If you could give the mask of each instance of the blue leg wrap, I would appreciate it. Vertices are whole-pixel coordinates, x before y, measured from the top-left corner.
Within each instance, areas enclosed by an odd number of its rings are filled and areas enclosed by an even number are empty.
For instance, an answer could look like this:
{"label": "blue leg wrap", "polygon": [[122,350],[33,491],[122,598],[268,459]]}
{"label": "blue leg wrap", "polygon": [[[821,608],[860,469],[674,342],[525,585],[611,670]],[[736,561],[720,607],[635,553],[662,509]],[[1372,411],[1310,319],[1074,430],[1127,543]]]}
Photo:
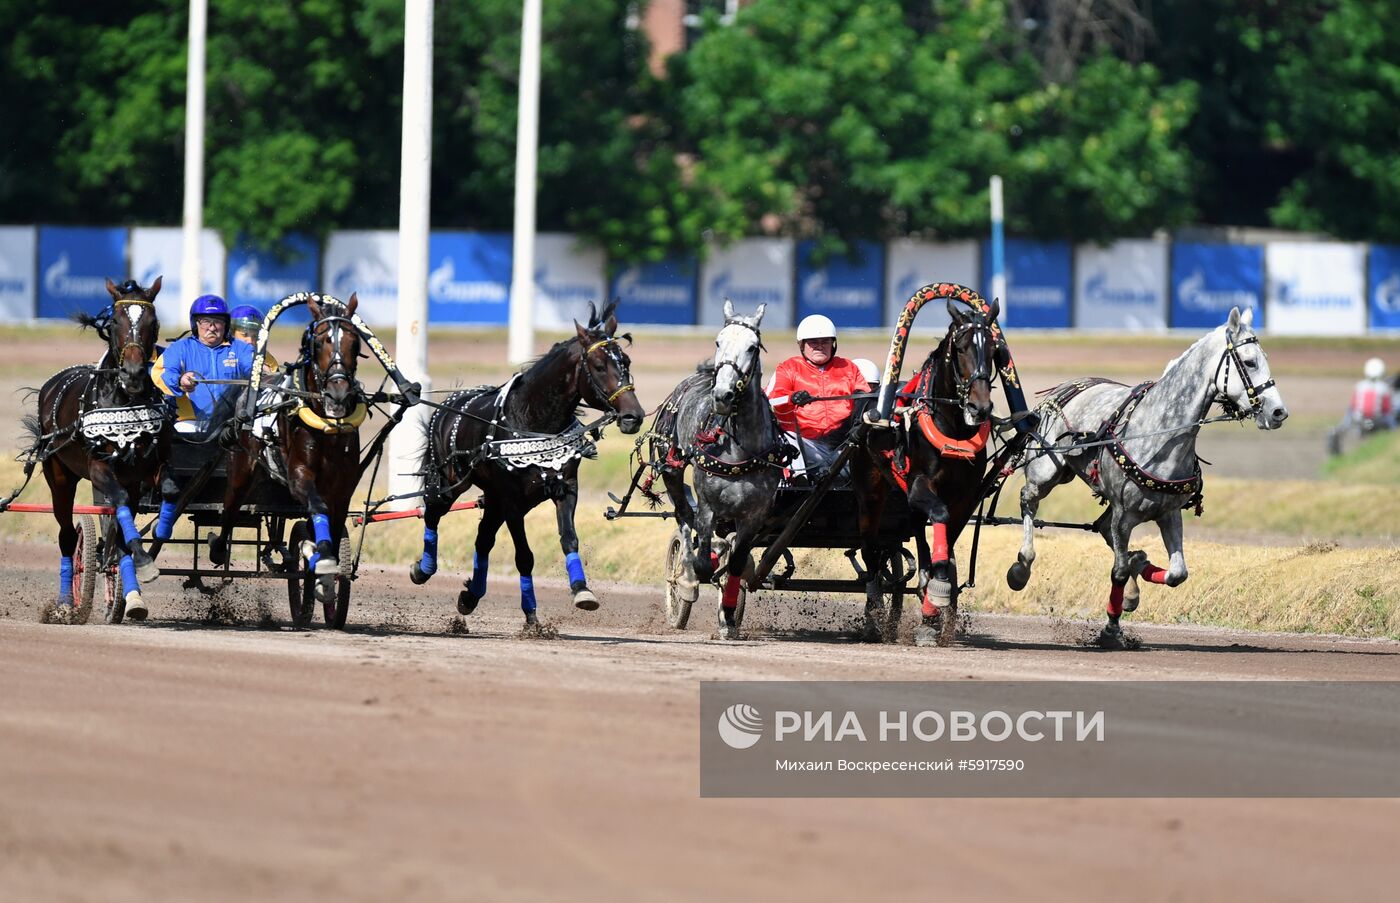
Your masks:
{"label": "blue leg wrap", "polygon": [[428,575],[434,574],[437,569],[437,545],[438,535],[435,529],[424,527],[423,542],[424,547],[420,561],[419,568],[422,573]]}
{"label": "blue leg wrap", "polygon": [[478,554],[474,552],[473,559],[473,571],[469,585],[469,591],[478,599],[484,598],[487,586],[487,581],[489,562],[489,557],[485,559],[480,558]]}
{"label": "blue leg wrap", "polygon": [[74,572],[73,558],[67,556],[61,556],[60,562],[59,597],[60,601],[72,602],[72,584]]}
{"label": "blue leg wrap", "polygon": [[171,537],[176,517],[177,503],[173,500],[166,500],[162,503],[154,530],[155,539],[167,540]]}
{"label": "blue leg wrap", "polygon": [[584,570],[578,552],[572,552],[566,555],[566,567],[571,585],[586,582]]}
{"label": "blue leg wrap", "polygon": [[528,614],[535,612],[537,607],[532,577],[523,575],[519,578],[521,593],[521,605],[522,611]]}
{"label": "blue leg wrap", "polygon": [[121,528],[124,540],[129,546],[140,541],[140,534],[135,524],[133,516],[129,507],[124,505],[116,508],[115,516]]}
{"label": "blue leg wrap", "polygon": [[121,589],[123,596],[131,591],[139,589],[139,585],[133,560],[131,555],[123,555],[120,561]]}
{"label": "blue leg wrap", "polygon": [[308,561],[307,567],[308,571],[314,574],[315,568],[321,557],[319,552],[317,552],[312,554]]}
{"label": "blue leg wrap", "polygon": [[331,533],[329,517],[323,514],[315,514],[312,518],[313,527],[316,541],[318,544],[322,542],[331,543]]}

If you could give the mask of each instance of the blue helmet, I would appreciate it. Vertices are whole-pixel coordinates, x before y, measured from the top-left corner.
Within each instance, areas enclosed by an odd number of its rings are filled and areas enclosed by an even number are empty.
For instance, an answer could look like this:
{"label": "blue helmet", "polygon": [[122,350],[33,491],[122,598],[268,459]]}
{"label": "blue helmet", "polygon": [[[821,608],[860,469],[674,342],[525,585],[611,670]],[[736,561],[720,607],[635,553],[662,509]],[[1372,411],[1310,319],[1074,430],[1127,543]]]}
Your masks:
{"label": "blue helmet", "polygon": [[230,313],[233,329],[255,335],[260,330],[263,320],[262,314],[256,307],[249,305],[242,305],[232,309]]}
{"label": "blue helmet", "polygon": [[224,318],[226,330],[228,326],[230,317],[228,308],[223,298],[212,294],[207,294],[199,297],[192,303],[189,314],[191,329],[195,329],[195,318],[202,316],[215,316]]}

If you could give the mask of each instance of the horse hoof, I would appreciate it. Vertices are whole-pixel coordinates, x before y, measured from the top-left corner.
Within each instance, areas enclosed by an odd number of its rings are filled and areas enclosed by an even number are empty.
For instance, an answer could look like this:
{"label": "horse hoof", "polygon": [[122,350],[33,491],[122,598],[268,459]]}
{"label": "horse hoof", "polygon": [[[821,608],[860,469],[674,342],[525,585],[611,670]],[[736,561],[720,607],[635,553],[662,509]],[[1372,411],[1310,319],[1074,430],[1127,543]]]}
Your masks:
{"label": "horse hoof", "polygon": [[1096,645],[1103,649],[1122,650],[1130,648],[1120,627],[1112,625],[1106,625],[1101,632],[1096,640]]}
{"label": "horse hoof", "polygon": [[1131,613],[1137,609],[1140,601],[1140,591],[1136,579],[1130,580],[1125,590],[1122,603],[1124,613]]}
{"label": "horse hoof", "polygon": [[411,582],[416,585],[421,585],[427,582],[433,575],[422,570],[419,563],[416,562],[411,565],[410,574]]}
{"label": "horse hoof", "polygon": [[936,617],[924,617],[921,623],[915,632],[914,645],[920,647],[935,647],[940,645],[941,625],[941,618]]}
{"label": "horse hoof", "polygon": [[332,606],[337,596],[334,575],[325,576],[319,576],[315,583],[314,594],[316,601],[321,602],[323,606]]}
{"label": "horse hoof", "polygon": [[527,628],[534,627],[538,627],[539,624],[536,611],[525,612],[525,624]]}
{"label": "horse hoof", "polygon": [[1006,576],[1007,585],[1013,591],[1019,592],[1024,589],[1028,582],[1030,574],[1030,568],[1019,560],[1009,567]]}
{"label": "horse hoof", "polygon": [[589,589],[585,588],[576,592],[573,597],[574,603],[577,608],[586,611],[596,611],[600,605],[595,595]]}
{"label": "horse hoof", "polygon": [[142,552],[138,554],[134,554],[133,558],[139,583],[148,584],[155,581],[160,575],[160,568],[149,554]]}
{"label": "horse hoof", "polygon": [[457,610],[461,615],[469,615],[473,613],[477,607],[481,599],[470,592],[470,590],[464,589],[458,593]]}
{"label": "horse hoof", "polygon": [[880,619],[877,612],[867,611],[864,617],[863,628],[861,634],[861,641],[865,643],[881,643],[884,638]]}
{"label": "horse hoof", "polygon": [[209,558],[211,563],[221,566],[227,564],[226,546],[219,535],[214,532],[209,532],[207,540]]}
{"label": "horse hoof", "polygon": [[319,577],[335,576],[339,570],[339,565],[337,560],[334,558],[321,557],[317,562],[314,569],[314,573]]}
{"label": "horse hoof", "polygon": [[148,610],[140,592],[133,591],[126,594],[125,600],[125,617],[131,620],[138,621],[144,621],[148,615]]}

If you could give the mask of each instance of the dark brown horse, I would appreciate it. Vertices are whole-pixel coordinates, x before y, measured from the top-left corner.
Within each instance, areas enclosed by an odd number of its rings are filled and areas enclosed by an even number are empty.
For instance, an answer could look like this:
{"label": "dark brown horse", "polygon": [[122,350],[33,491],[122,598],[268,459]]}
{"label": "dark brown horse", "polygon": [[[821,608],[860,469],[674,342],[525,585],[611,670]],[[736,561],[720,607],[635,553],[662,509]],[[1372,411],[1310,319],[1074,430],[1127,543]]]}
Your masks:
{"label": "dark brown horse", "polygon": [[71,516],[78,483],[85,478],[93,484],[95,496],[115,507],[114,526],[106,540],[121,550],[122,599],[126,616],[140,621],[148,614],[138,584],[152,582],[161,572],[143,546],[132,511],[147,487],[155,486],[163,462],[168,459],[171,427],[165,400],[147,372],[160,329],[153,302],[162,287],[160,277],[147,289],[130,280],[117,287],[109,278],[105,285],[113,300],[112,307],[96,316],[81,314],[75,318],[85,327],[94,327],[109,347],[101,366],[81,365],[65,369],[48,380],[38,392],[38,413],[25,419],[32,436],[31,461],[40,463],[51,493],[55,520],[59,523],[60,585],[57,603],[61,615],[72,610],[73,555],[79,535]]}
{"label": "dark brown horse", "polygon": [[515,549],[516,570],[520,576],[521,604],[528,625],[538,624],[532,577],[534,558],[525,534],[524,515],[546,500],[553,500],[574,603],[583,610],[596,610],[599,604],[587,585],[574,526],[579,462],[596,453],[576,415],[580,403],[616,415],[622,433],[637,433],[645,414],[633,391],[627,358],[616,335],[615,301],[590,319],[586,328],[575,322],[577,335],[559,343],[503,387],[478,387],[453,394],[429,421],[422,468],[425,479],[424,549],[421,559],[410,568],[413,583],[425,583],[437,570],[437,524],[456,498],[474,484],[484,491],[484,511],[476,538],[473,575],[458,596],[458,611],[469,615],[485,595],[489,557],[501,524],[508,526]]}
{"label": "dark brown horse", "polygon": [[897,609],[884,612],[880,583],[881,563],[875,541],[887,491],[893,486],[907,493],[910,509],[929,527],[928,536],[917,536],[922,581],[922,620],[915,639],[919,645],[950,642],[955,627],[958,585],[952,549],[979,502],[987,463],[987,446],[992,408],[991,386],[1000,338],[995,321],[999,306],[974,295],[971,303],[950,299],[946,305],[952,319],[947,333],[900,395],[907,400],[892,419],[894,430],[872,430],[865,444],[856,451],[852,466],[863,542],[862,553],[867,573],[866,638],[892,640],[901,614]]}
{"label": "dark brown horse", "polygon": [[[282,406],[276,414],[276,442],[265,451],[262,437],[244,430],[228,457],[226,494],[220,534],[210,534],[210,557],[217,565],[226,562],[230,534],[240,501],[249,488],[258,468],[286,485],[297,502],[307,507],[315,549],[307,566],[316,577],[315,596],[322,602],[327,625],[343,627],[348,613],[349,581],[339,562],[351,500],[360,475],[358,426],[365,416],[365,398],[355,375],[362,341],[352,317],[359,301],[354,293],[347,303],[328,296],[314,296],[306,302],[313,319],[303,334],[300,357],[288,368],[294,390],[305,400],[301,404]],[[303,626],[311,620],[311,606],[294,606],[294,622]]]}

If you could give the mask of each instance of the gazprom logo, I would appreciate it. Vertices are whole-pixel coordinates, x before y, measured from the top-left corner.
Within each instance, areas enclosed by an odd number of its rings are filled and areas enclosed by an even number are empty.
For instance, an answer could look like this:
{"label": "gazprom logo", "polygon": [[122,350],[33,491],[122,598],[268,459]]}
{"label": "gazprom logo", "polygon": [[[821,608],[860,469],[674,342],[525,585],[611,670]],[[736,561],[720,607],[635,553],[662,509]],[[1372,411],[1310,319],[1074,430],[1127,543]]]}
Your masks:
{"label": "gazprom logo", "polygon": [[106,279],[102,276],[82,276],[70,275],[71,264],[68,252],[61,253],[57,260],[46,269],[44,279],[45,288],[50,296],[61,298],[86,298],[106,295]]}
{"label": "gazprom logo", "polygon": [[1156,303],[1157,294],[1150,289],[1127,286],[1115,286],[1109,285],[1107,272],[1100,270],[1089,277],[1085,284],[1085,294],[1088,300],[1094,303],[1124,306],[1150,306]]}
{"label": "gazprom logo", "polygon": [[1388,313],[1395,313],[1400,312],[1400,271],[1394,271],[1386,278],[1377,284],[1374,295],[1376,308],[1381,311]]}
{"label": "gazprom logo", "polygon": [[444,257],[439,266],[430,272],[428,282],[429,296],[435,301],[452,303],[503,304],[509,300],[509,285],[491,280],[458,281],[455,277],[455,261],[450,257]]}
{"label": "gazprom logo", "polygon": [[633,266],[628,268],[619,275],[616,285],[616,295],[623,301],[661,306],[685,307],[691,305],[691,290],[685,285],[645,281],[642,267]]}
{"label": "gazprom logo", "polygon": [[350,294],[356,292],[371,296],[397,296],[397,278],[381,261],[371,258],[361,258],[340,269],[331,280],[331,291],[334,296],[341,298],[348,298]]}
{"label": "gazprom logo", "polygon": [[877,304],[877,295],[874,289],[857,286],[834,286],[829,284],[829,276],[825,270],[818,270],[808,275],[803,282],[803,297],[808,305],[830,308],[874,308]]}
{"label": "gazprom logo", "polygon": [[901,303],[906,302],[921,285],[916,271],[911,270],[898,280],[895,287],[895,296]]}
{"label": "gazprom logo", "polygon": [[250,259],[238,268],[233,279],[234,293],[236,297],[272,302],[278,301],[285,297],[307,289],[306,281],[299,279],[259,279],[260,265],[258,259]]}
{"label": "gazprom logo", "polygon": [[725,270],[715,275],[711,280],[709,286],[709,296],[714,299],[727,298],[737,304],[756,306],[760,303],[775,305],[782,303],[782,295],[777,289],[754,286],[735,286],[732,271]]}
{"label": "gazprom logo", "polygon": [[1052,285],[1020,285],[1012,281],[1008,274],[1007,289],[1008,302],[1019,308],[1062,308],[1066,306],[1067,296],[1065,289]]}
{"label": "gazprom logo", "polygon": [[1276,296],[1278,304],[1287,307],[1302,308],[1318,310],[1345,309],[1352,307],[1355,302],[1353,297],[1345,294],[1305,293],[1300,291],[1296,279],[1284,279],[1278,284]]}
{"label": "gazprom logo", "polygon": [[1177,291],[1182,307],[1189,310],[1201,312],[1223,312],[1237,306],[1242,310],[1258,306],[1259,299],[1256,293],[1243,289],[1226,289],[1211,291],[1207,289],[1205,276],[1202,268],[1197,267],[1192,274],[1181,280],[1177,286]]}

